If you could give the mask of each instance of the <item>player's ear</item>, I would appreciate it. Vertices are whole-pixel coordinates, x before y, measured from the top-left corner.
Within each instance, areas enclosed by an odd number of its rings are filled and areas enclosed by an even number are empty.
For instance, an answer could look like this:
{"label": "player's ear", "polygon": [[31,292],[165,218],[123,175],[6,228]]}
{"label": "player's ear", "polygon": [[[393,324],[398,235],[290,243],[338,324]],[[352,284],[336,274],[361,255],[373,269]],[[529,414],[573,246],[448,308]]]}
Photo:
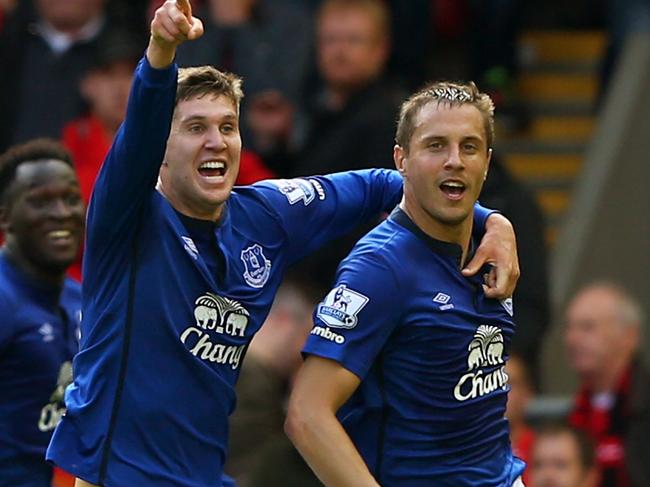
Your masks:
{"label": "player's ear", "polygon": [[491,148],[488,149],[487,157],[486,166],[484,174],[484,182],[487,178],[488,172],[490,165],[491,160],[493,153],[493,149]]}
{"label": "player's ear", "polygon": [[406,167],[406,153],[404,149],[400,145],[396,144],[394,147],[393,158],[394,156],[394,162],[397,169],[404,178],[407,174]]}

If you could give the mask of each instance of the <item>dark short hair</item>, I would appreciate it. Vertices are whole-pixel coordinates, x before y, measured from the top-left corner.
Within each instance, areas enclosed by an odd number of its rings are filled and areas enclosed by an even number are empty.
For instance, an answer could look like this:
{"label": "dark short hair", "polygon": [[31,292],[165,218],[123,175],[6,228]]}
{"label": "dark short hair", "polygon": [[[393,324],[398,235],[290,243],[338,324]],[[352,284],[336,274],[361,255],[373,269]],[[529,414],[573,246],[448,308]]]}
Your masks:
{"label": "dark short hair", "polygon": [[585,470],[589,470],[596,465],[596,455],[594,441],[583,431],[563,422],[549,422],[543,424],[537,429],[535,441],[537,442],[544,437],[552,437],[566,434],[570,436],[575,442],[578,449],[580,466]]}
{"label": "dark short hair", "polygon": [[176,103],[193,98],[207,95],[212,96],[224,96],[231,100],[238,111],[243,96],[242,85],[242,79],[232,73],[222,72],[211,66],[205,66],[191,67],[179,69],[177,90],[176,97]]}
{"label": "dark short hair", "polygon": [[74,168],[72,156],[69,151],[60,143],[54,139],[44,138],[38,138],[25,143],[13,146],[0,156],[0,204],[6,204],[7,191],[15,179],[17,170],[20,165],[24,163],[42,160],[59,160]]}

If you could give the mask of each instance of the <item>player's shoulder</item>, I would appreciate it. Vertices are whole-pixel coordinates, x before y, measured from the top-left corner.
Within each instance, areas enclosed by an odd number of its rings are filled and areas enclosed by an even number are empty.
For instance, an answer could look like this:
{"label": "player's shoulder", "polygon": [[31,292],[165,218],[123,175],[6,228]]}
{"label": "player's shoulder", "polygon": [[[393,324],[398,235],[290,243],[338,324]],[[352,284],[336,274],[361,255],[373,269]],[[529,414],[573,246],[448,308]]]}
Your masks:
{"label": "player's shoulder", "polygon": [[383,221],[359,240],[352,250],[348,257],[350,259],[362,259],[368,262],[373,262],[379,265],[385,265],[389,267],[399,267],[403,261],[405,256],[408,256],[413,239],[411,234],[402,227],[393,221],[391,217]]}
{"label": "player's shoulder", "polygon": [[235,193],[239,194],[246,198],[256,200],[262,203],[271,204],[276,211],[279,203],[289,206],[300,204],[305,206],[309,205],[312,201],[325,199],[324,189],[321,181],[316,177],[300,177],[288,179],[270,179],[261,181],[252,185],[235,188]]}

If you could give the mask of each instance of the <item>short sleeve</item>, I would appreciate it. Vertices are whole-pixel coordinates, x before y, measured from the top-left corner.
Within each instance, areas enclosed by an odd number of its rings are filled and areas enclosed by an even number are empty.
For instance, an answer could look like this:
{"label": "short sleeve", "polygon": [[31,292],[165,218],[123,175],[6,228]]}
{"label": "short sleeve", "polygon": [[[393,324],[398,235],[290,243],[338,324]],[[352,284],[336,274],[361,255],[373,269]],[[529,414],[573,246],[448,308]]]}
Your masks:
{"label": "short sleeve", "polygon": [[402,290],[395,271],[389,263],[379,256],[370,254],[356,259],[353,253],[342,265],[334,287],[317,307],[314,313],[314,326],[302,351],[306,354],[311,354],[336,361],[361,379],[365,377],[388,338],[398,325],[402,314]]}

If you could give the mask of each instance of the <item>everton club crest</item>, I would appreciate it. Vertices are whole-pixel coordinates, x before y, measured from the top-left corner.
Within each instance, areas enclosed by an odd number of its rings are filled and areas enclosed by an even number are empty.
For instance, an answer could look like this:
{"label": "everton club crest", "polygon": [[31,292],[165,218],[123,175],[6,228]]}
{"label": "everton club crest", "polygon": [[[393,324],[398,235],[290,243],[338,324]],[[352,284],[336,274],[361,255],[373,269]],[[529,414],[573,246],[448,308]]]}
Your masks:
{"label": "everton club crest", "polygon": [[241,252],[241,258],[245,267],[245,271],[243,275],[246,283],[255,288],[262,288],[269,278],[271,267],[271,261],[267,259],[264,255],[262,247],[258,244],[254,244]]}

